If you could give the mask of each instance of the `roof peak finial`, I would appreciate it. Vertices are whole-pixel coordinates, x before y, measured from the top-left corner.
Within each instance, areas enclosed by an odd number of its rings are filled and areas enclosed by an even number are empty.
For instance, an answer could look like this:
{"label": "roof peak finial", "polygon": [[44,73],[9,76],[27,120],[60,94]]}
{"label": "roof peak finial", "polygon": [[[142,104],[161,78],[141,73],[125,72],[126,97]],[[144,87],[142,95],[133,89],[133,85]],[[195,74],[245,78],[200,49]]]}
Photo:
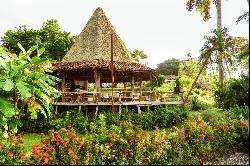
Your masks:
{"label": "roof peak finial", "polygon": [[96,12],[103,12],[103,9],[101,7],[97,7],[95,11]]}

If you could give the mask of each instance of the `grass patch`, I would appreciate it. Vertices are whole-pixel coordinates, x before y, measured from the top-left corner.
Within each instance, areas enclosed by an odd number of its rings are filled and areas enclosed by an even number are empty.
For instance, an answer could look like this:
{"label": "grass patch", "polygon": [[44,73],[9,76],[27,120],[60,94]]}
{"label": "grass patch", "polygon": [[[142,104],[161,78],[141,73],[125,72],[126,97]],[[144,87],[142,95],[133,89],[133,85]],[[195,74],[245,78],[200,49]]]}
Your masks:
{"label": "grass patch", "polygon": [[32,148],[34,144],[40,144],[41,142],[40,134],[38,133],[27,133],[23,135],[24,140],[25,138],[24,145],[25,149],[30,152],[32,151]]}

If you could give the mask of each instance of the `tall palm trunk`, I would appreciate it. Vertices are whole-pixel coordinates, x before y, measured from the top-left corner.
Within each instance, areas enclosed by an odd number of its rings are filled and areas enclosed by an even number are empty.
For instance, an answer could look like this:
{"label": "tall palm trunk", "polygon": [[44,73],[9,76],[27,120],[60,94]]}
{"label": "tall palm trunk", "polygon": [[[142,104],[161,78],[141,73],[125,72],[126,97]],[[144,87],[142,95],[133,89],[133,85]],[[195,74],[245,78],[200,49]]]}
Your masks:
{"label": "tall palm trunk", "polygon": [[[221,8],[221,0],[217,0],[216,6],[217,10],[217,31],[221,32],[222,26]],[[222,83],[223,83],[224,79],[223,63],[222,58],[222,53],[221,55],[220,51],[217,52],[218,59],[219,75],[219,82]]]}

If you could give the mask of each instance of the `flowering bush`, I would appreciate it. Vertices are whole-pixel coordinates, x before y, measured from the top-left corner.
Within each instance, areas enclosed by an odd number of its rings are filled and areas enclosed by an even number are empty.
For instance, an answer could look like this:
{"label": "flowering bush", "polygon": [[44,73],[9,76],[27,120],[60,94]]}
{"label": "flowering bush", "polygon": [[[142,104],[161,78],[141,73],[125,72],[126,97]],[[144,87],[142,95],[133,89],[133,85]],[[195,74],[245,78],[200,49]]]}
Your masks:
{"label": "flowering bush", "polygon": [[249,127],[248,123],[241,120],[231,119],[221,119],[213,123],[206,122],[201,118],[191,120],[187,119],[183,125],[182,123],[181,128],[173,127],[172,131],[168,136],[172,148],[168,150],[168,160],[173,164],[204,164],[204,162],[211,160],[216,158],[217,153],[212,153],[222,148],[227,146],[234,145],[239,139],[243,139],[248,142],[249,138]]}
{"label": "flowering bush", "polygon": [[53,130],[49,131],[49,136],[47,137],[43,137],[41,143],[42,141],[41,145],[37,145],[37,144],[33,146],[32,153],[29,160],[28,159],[28,164],[34,164],[45,165],[50,164],[48,165],[54,164],[58,165],[73,164],[79,164],[79,156],[80,150],[83,146],[83,145],[79,136],[77,137],[74,132],[71,132],[63,128],[58,131],[58,132]]}
{"label": "flowering bush", "polygon": [[154,130],[151,134],[145,131],[138,127],[133,128],[132,123],[124,121],[121,125],[121,131],[118,133],[114,133],[110,134],[108,140],[104,143],[99,142],[98,140],[94,140],[94,147],[92,151],[91,150],[92,157],[89,162],[92,164],[116,164],[120,165],[129,164],[164,164],[166,160],[165,159],[164,154],[167,149],[170,148],[168,141],[167,141],[165,133],[160,131],[159,129]]}
{"label": "flowering bush", "polygon": [[10,164],[20,164],[24,163],[25,159],[25,156],[26,152],[25,152],[23,144],[24,140],[22,137],[22,134],[18,134],[16,137],[14,134],[8,133],[9,137],[7,139],[5,138],[0,137],[0,163],[1,165]]}

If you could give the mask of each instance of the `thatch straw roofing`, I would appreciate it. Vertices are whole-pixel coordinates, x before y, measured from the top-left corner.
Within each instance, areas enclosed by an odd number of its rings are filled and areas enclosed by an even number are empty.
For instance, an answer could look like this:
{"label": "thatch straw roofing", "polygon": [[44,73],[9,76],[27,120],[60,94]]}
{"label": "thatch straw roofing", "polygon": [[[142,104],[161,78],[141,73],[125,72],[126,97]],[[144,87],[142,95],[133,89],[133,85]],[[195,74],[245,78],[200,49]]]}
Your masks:
{"label": "thatch straw roofing", "polygon": [[[56,64],[53,66],[54,70],[59,71],[65,71],[65,70],[69,71],[82,70],[90,68],[94,66],[95,66],[96,69],[110,69],[110,62],[105,60],[99,59],[96,59],[92,60],[85,60],[84,63],[80,61],[76,62],[63,62]],[[115,61],[114,64],[114,69],[117,71],[124,71],[139,72],[148,71],[154,73],[154,70],[139,63],[123,62]]]}
{"label": "thatch straw roofing", "polygon": [[85,27],[79,35],[78,38],[71,48],[62,60],[64,62],[72,62],[94,59],[99,59],[110,60],[111,48],[111,34],[113,34],[114,61],[119,61],[134,62],[128,50],[120,38],[117,34],[114,28],[107,17],[102,9],[98,7],[93,14],[87,23]]}
{"label": "thatch straw roofing", "polygon": [[113,44],[114,70],[121,75],[120,76],[116,75],[117,81],[124,81],[125,77],[131,77],[132,74],[136,77],[135,80],[148,80],[153,77],[157,75],[156,71],[144,65],[135,62],[132,57],[128,50],[120,38],[117,34],[110,22],[101,8],[99,6],[95,11],[88,22],[83,30],[79,35],[76,41],[68,52],[62,60],[62,61],[58,63],[53,65],[52,70],[56,72],[63,73],[68,73],[68,74],[73,72],[77,73],[81,71],[83,73],[92,69],[97,69],[104,75],[109,79],[110,75],[106,75],[111,71],[111,34],[113,34]]}

